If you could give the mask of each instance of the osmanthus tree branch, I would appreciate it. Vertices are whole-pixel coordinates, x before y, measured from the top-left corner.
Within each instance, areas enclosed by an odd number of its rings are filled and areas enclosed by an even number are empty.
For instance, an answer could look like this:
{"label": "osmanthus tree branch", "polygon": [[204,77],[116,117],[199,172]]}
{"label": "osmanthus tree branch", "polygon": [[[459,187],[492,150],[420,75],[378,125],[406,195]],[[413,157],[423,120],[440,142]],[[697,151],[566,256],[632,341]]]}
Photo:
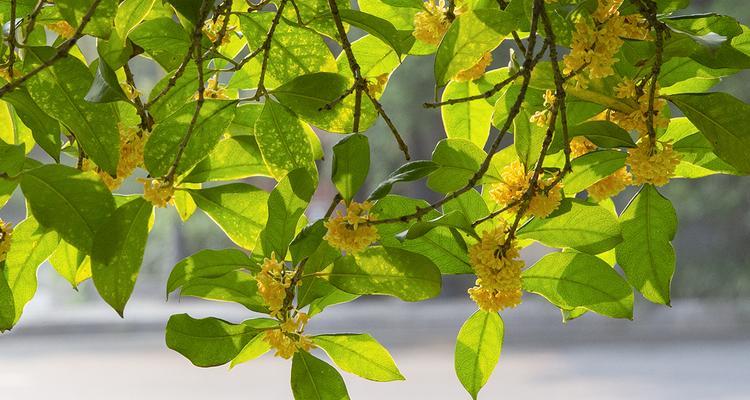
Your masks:
{"label": "osmanthus tree branch", "polygon": [[16,50],[16,22],[17,0],[11,0],[10,19],[10,24],[8,40],[9,55],[8,62],[8,72],[10,80],[12,81],[14,77],[15,52]]}
{"label": "osmanthus tree branch", "polygon": [[195,110],[188,126],[187,131],[179,145],[175,158],[163,180],[168,183],[172,183],[174,179],[179,163],[190,140],[197,124],[201,110],[205,101],[204,92],[205,94],[205,81],[203,65],[203,54],[201,45],[202,31],[202,26],[208,15],[212,1],[208,0],[202,0],[201,7],[199,11],[199,17],[194,30],[191,44],[192,50],[195,54],[195,61],[198,73],[198,85],[197,98]]}
{"label": "osmanthus tree branch", "polygon": [[[373,221],[371,224],[383,224],[405,222],[415,219],[420,219],[430,211],[436,209],[474,188],[484,176],[488,170],[494,155],[499,151],[502,140],[517,116],[520,112],[530,84],[533,69],[541,58],[534,56],[537,38],[538,24],[544,0],[535,0],[532,13],[530,33],[521,74],[523,78],[516,101],[509,110],[507,118],[493,142],[484,160],[477,171],[469,180],[465,186],[447,195],[441,199],[425,207],[417,207],[414,213],[387,219]],[[547,45],[543,45],[542,52],[546,49]]]}
{"label": "osmanthus tree branch", "polygon": [[395,125],[385,111],[382,105],[369,91],[366,79],[362,77],[360,66],[357,61],[353,51],[341,18],[338,6],[335,0],[328,0],[328,4],[332,15],[343,50],[354,79],[352,87],[343,95],[338,97],[336,101],[340,102],[353,92],[355,96],[355,105],[353,119],[353,132],[359,132],[360,128],[362,101],[363,92],[373,105],[379,115],[383,118],[403,153],[406,160],[411,160],[408,147]]}
{"label": "osmanthus tree branch", "polygon": [[655,1],[651,0],[636,0],[641,12],[655,32],[655,54],[650,77],[649,97],[647,118],[648,132],[651,147],[655,148],[657,135],[655,124],[655,112],[654,107],[658,85],[658,80],[663,63],[664,41],[664,36],[667,29],[665,25],[658,18],[658,7]]}
{"label": "osmanthus tree branch", "polygon": [[0,88],[0,99],[7,93],[19,87],[29,79],[39,73],[50,67],[62,58],[66,57],[69,52],[77,42],[84,34],[83,31],[91,20],[94,13],[102,0],[93,0],[89,8],[82,18],[72,37],[59,46],[56,53],[50,58],[46,60],[29,72],[6,84]]}
{"label": "osmanthus tree branch", "polygon": [[[140,126],[142,130],[151,131],[154,121],[150,114],[147,111],[140,97],[140,95],[136,89],[132,103],[136,110],[141,120]],[[123,66],[127,84],[135,90],[135,85],[134,76],[127,61]]]}
{"label": "osmanthus tree branch", "polygon": [[567,173],[571,171],[571,153],[567,115],[567,94],[565,88],[566,77],[563,74],[560,68],[556,37],[552,24],[545,7],[541,13],[541,18],[546,36],[546,40],[549,46],[550,61],[552,65],[554,79],[556,90],[555,96],[558,101],[564,147],[565,164],[563,170],[557,177],[558,182]]}
{"label": "osmanthus tree branch", "polygon": [[[263,54],[262,58],[260,74],[255,94],[252,98],[253,100],[257,100],[268,94],[264,84],[272,42],[275,31],[280,21],[284,9],[289,0],[281,0],[279,4],[272,22],[271,26],[261,47],[255,51],[259,52],[262,50]],[[243,65],[258,54],[256,53],[255,55],[251,54],[240,62],[240,65]]]}

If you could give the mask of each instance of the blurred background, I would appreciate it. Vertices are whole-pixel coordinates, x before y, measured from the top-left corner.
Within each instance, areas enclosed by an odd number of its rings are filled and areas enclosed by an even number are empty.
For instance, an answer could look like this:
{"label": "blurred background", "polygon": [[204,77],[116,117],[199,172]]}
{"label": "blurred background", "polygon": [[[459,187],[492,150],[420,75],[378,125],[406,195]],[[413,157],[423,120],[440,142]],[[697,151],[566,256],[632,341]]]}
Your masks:
{"label": "blurred background", "polygon": [[[485,398],[520,395],[525,398],[630,399],[671,398],[698,399],[747,399],[750,394],[750,249],[750,178],[717,175],[692,182],[676,180],[663,190],[677,210],[681,224],[674,244],[677,252],[677,271],[673,285],[673,307],[669,310],[637,299],[635,321],[617,321],[589,315],[563,325],[558,310],[532,295],[526,294],[522,305],[505,313],[505,345],[499,366],[481,395]],[[229,371],[225,368],[199,369],[164,346],[164,326],[170,314],[188,312],[194,317],[217,316],[236,322],[252,317],[243,307],[172,298],[165,302],[164,287],[171,268],[178,260],[202,249],[233,247],[224,234],[200,211],[184,225],[173,209],[159,209],[135,292],[122,320],[100,300],[89,281],[76,292],[46,264],[39,269],[39,289],[14,332],[0,336],[0,398],[23,400],[32,399],[214,399],[237,398],[290,399],[288,361],[268,356]],[[353,399],[468,399],[453,372],[453,341],[463,321],[476,309],[465,293],[474,281],[469,277],[446,277],[442,297],[424,303],[410,304],[382,298],[359,299],[355,303],[333,307],[310,323],[310,332],[370,332],[391,350],[407,381],[382,385],[345,375]],[[396,71],[382,101],[410,146],[414,159],[428,159],[436,142],[445,136],[437,110],[425,110],[419,105],[433,96],[432,58],[411,57]],[[369,191],[399,164],[402,156],[384,124],[380,123],[367,134],[377,153],[364,193]],[[750,24],[750,1],[696,1],[687,12],[716,12],[730,14]],[[719,88],[750,102],[749,72],[727,79]],[[134,64],[139,87],[147,89],[164,73],[146,62]],[[3,219],[18,222],[24,215],[23,199],[18,193],[0,213]],[[331,198],[333,188],[321,186],[310,216],[319,218]],[[437,195],[417,185],[409,185],[401,194],[433,198]],[[529,265],[545,251],[534,247],[524,253]],[[320,134],[326,150],[341,136]],[[320,163],[322,177],[330,175],[330,156]],[[631,190],[616,200],[622,207],[633,194]],[[131,182],[125,189],[137,191],[139,185]],[[496,57],[498,67],[507,63],[507,59]],[[269,182],[251,181],[264,187]]]}

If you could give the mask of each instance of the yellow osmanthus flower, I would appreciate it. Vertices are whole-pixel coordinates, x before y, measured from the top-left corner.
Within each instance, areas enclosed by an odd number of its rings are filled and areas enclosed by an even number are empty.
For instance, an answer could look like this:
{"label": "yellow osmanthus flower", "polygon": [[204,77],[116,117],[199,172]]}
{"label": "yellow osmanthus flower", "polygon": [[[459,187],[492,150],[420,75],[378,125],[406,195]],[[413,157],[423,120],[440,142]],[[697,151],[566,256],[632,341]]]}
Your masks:
{"label": "yellow osmanthus flower", "polygon": [[450,26],[451,22],[447,16],[448,8],[446,7],[445,0],[428,0],[424,5],[424,10],[416,14],[414,18],[414,22],[415,28],[412,35],[418,40],[425,43],[433,45],[438,45]]}
{"label": "yellow osmanthus flower", "polygon": [[3,221],[4,220],[0,219],[0,262],[2,262],[6,259],[8,251],[10,250],[12,234],[13,230],[11,224]]}
{"label": "yellow osmanthus flower", "polygon": [[569,146],[570,145],[571,152],[570,154],[572,158],[576,158],[589,153],[597,149],[597,146],[584,136],[576,136],[570,140]]}
{"label": "yellow osmanthus flower", "polygon": [[[225,16],[221,15],[216,18],[216,21],[209,19],[205,21],[202,30],[213,44],[219,39],[222,28],[224,24]],[[232,38],[233,33],[236,31],[237,27],[233,25],[228,24],[224,34],[221,41],[220,45],[224,45],[230,42]]]}
{"label": "yellow osmanthus flower", "polygon": [[646,184],[652,184],[658,186],[666,185],[674,175],[675,170],[681,159],[680,155],[674,151],[671,144],[666,142],[658,142],[656,147],[652,148],[648,136],[639,141],[637,147],[628,151],[629,154],[626,161],[630,167],[633,178],[633,182],[637,185]]}
{"label": "yellow osmanthus flower", "polygon": [[140,179],[138,180],[144,184],[144,191],[143,198],[151,202],[156,207],[166,207],[173,199],[175,189],[173,183],[165,181],[161,179],[156,179],[152,178],[146,179]]}
{"label": "yellow osmanthus flower", "polygon": [[521,271],[525,264],[520,258],[519,250],[513,242],[506,244],[506,233],[507,227],[503,221],[499,221],[500,226],[493,230],[484,232],[480,241],[472,246],[469,250],[470,261],[477,277],[476,286],[468,290],[470,298],[476,302],[480,309],[490,312],[495,312],[508,308],[514,307],[521,303],[522,292],[521,287]]}
{"label": "yellow osmanthus flower", "polygon": [[[218,84],[218,76],[214,75],[206,81],[206,85],[204,91],[204,99],[212,99],[225,100],[230,98],[226,93],[226,88]],[[199,94],[195,92],[193,99],[198,101]]]}
{"label": "yellow osmanthus flower", "polygon": [[280,324],[279,329],[275,329],[265,330],[263,338],[270,346],[276,350],[275,356],[281,357],[287,359],[291,358],[298,350],[310,351],[314,346],[312,340],[303,334],[305,325],[309,319],[308,315],[300,312],[296,316],[296,318],[289,318]]}
{"label": "yellow osmanthus flower", "polygon": [[621,192],[632,183],[632,177],[625,166],[614,173],[592,185],[587,190],[589,195],[594,201],[598,202],[611,197],[615,196]]}
{"label": "yellow osmanthus flower", "polygon": [[122,124],[118,124],[118,128],[120,136],[120,154],[117,169],[117,176],[113,177],[106,172],[100,169],[94,162],[87,158],[83,162],[83,171],[96,171],[109,190],[113,191],[120,187],[124,180],[128,178],[137,167],[143,166],[143,155],[145,144],[148,138],[147,132],[138,129],[134,127],[128,127]]}
{"label": "yellow osmanthus flower", "polygon": [[337,216],[329,219],[325,224],[328,231],[324,238],[330,245],[347,253],[355,254],[363,250],[376,241],[379,237],[376,228],[368,222],[376,220],[376,215],[370,213],[373,204],[369,202],[359,203],[352,201],[347,208],[346,216],[339,212]]}
{"label": "yellow osmanthus flower", "polygon": [[61,37],[67,39],[71,38],[75,35],[76,29],[71,26],[67,21],[57,21],[57,22],[46,24],[45,27],[51,31],[57,34]]}
{"label": "yellow osmanthus flower", "polygon": [[493,60],[492,54],[490,52],[486,52],[475,65],[467,69],[458,72],[453,78],[454,81],[461,82],[472,81],[481,78]]}
{"label": "yellow osmanthus flower", "polygon": [[[517,160],[503,168],[501,175],[502,182],[493,185],[490,191],[490,195],[501,207],[505,207],[515,204],[509,211],[517,211],[520,205],[518,204],[529,187],[529,183],[533,175],[532,171],[526,172],[525,168],[521,162]],[[555,183],[554,187],[549,187],[554,183],[555,179],[551,177],[545,178],[540,177],[538,181],[538,187],[536,192],[530,199],[527,211],[530,215],[540,218],[544,218],[558,208],[562,197],[562,186],[560,182]]]}
{"label": "yellow osmanthus flower", "polygon": [[626,78],[616,86],[615,91],[616,98],[625,99],[637,98],[637,86],[634,80]]}
{"label": "yellow osmanthus flower", "polygon": [[[638,132],[640,137],[647,135],[649,130],[648,127],[650,95],[649,89],[647,87],[640,96],[637,94],[630,98],[638,102],[638,109],[629,113],[614,111],[610,113],[610,120],[626,130]],[[662,111],[667,105],[667,101],[659,96],[659,88],[657,85],[653,106],[653,122],[656,129],[669,127],[670,119],[664,116]]]}
{"label": "yellow osmanthus flower", "polygon": [[551,111],[547,109],[535,112],[530,118],[529,121],[533,123],[542,128],[546,128],[549,126],[550,122],[551,115]]}
{"label": "yellow osmanthus flower", "polygon": [[271,258],[266,258],[262,264],[260,273],[256,276],[259,294],[269,308],[271,316],[279,317],[285,302],[287,290],[291,285],[292,281],[292,277],[284,267],[283,261],[277,261],[274,253]]}
{"label": "yellow osmanthus flower", "polygon": [[389,75],[388,73],[384,73],[374,78],[367,79],[367,89],[368,93],[375,97],[380,96],[383,92],[388,81]]}
{"label": "yellow osmanthus flower", "polygon": [[613,65],[618,61],[615,57],[624,43],[623,38],[643,40],[648,39],[649,33],[648,26],[643,24],[642,18],[636,15],[620,16],[619,9],[623,0],[599,0],[597,8],[592,15],[592,20],[582,19],[576,22],[572,38],[571,51],[563,60],[565,74],[579,72],[576,81],[578,86],[587,87],[589,79],[599,79],[614,75]]}
{"label": "yellow osmanthus flower", "polygon": [[550,108],[548,107],[552,107],[556,102],[557,98],[554,91],[549,89],[547,89],[544,94],[543,96],[544,100],[544,106]]}
{"label": "yellow osmanthus flower", "polygon": [[[1,78],[6,81],[11,81],[10,70],[8,67],[0,67],[0,78]],[[22,75],[21,73],[18,69],[14,68],[13,71],[13,78],[17,78],[21,76]]]}

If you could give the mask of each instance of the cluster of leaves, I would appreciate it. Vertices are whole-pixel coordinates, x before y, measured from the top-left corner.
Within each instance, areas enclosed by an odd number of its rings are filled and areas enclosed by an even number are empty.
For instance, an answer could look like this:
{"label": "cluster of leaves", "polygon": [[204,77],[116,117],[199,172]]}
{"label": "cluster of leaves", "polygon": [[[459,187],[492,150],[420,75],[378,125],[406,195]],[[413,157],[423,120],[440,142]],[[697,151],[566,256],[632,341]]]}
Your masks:
{"label": "cluster of leaves", "polygon": [[[202,367],[244,363],[272,349],[266,333],[280,330],[292,340],[301,340],[302,331],[288,331],[284,324],[365,295],[387,295],[411,302],[438,296],[442,274],[474,274],[467,250],[501,219],[508,219],[507,241],[517,240],[523,246],[537,242],[556,249],[522,273],[523,291],[540,295],[560,309],[566,321],[591,312],[615,318],[633,318],[634,289],[652,302],[668,305],[676,260],[671,243],[678,225],[672,204],[652,184],[644,184],[624,210],[616,210],[611,200],[586,200],[585,190],[626,166],[627,150],[637,147],[632,133],[599,114],[634,111],[640,104],[620,99],[614,89],[626,78],[642,82],[639,90],[649,92],[647,141],[670,143],[680,162],[670,177],[697,178],[719,173],[742,175],[750,172],[750,106],[727,94],[709,92],[720,79],[750,67],[750,29],[725,15],[671,15],[688,5],[688,0],[469,0],[450,2],[407,0],[314,0],[210,1],[206,0],[0,0],[0,20],[4,25],[0,59],[0,206],[19,186],[28,204],[28,216],[14,228],[0,222],[0,330],[12,329],[36,291],[36,269],[47,259],[74,287],[91,278],[101,297],[122,315],[135,284],[154,217],[153,206],[171,204],[185,221],[199,209],[208,215],[240,249],[201,250],[174,266],[166,293],[241,304],[251,311],[269,315],[236,323],[175,314],[167,324],[167,345]],[[296,399],[344,399],[349,397],[338,370],[308,352],[313,347],[322,348],[340,369],[378,382],[403,379],[388,352],[367,334],[332,334],[309,337],[310,344],[292,348],[291,386]],[[447,138],[437,143],[431,160],[410,161],[408,146],[379,100],[392,74],[406,57],[433,55],[436,85],[443,99],[424,106],[440,109]],[[623,15],[640,14],[653,40],[626,40],[616,51],[612,76],[576,85],[576,72],[563,75],[558,51],[573,45],[576,22],[592,14],[604,3],[613,3]],[[351,203],[367,179],[372,150],[364,134],[380,118],[386,123],[407,161],[366,197],[377,220],[362,222],[377,228],[378,242],[359,252],[344,254],[326,241],[327,223],[339,202]],[[504,325],[498,312],[478,310],[458,332],[455,357],[457,378],[475,398],[500,357]],[[338,192],[324,218],[309,222],[305,214],[318,187],[323,152],[316,130],[346,135],[333,149],[331,180]],[[517,204],[499,205],[489,196],[491,186],[503,183],[503,170],[518,160],[533,177]],[[555,212],[543,219],[525,214],[544,176],[563,186],[565,195]],[[268,260],[280,260],[285,288],[281,309],[271,309],[260,284]],[[136,58],[155,63],[167,73],[148,94],[139,92],[128,63]],[[507,41],[515,44],[510,64],[467,79],[456,79]],[[145,196],[113,193],[108,182],[136,169],[147,175]],[[432,203],[390,193],[395,184],[420,180],[444,198]],[[438,45],[415,38],[415,16],[437,15]],[[124,168],[124,134],[130,129],[146,143],[134,165]],[[654,111],[655,100],[667,100],[683,113],[665,127],[655,124],[656,113],[670,115],[670,107]],[[571,158],[571,139],[584,136],[597,150]],[[96,59],[85,58],[77,42],[86,35],[96,39]],[[244,181],[252,176],[274,179],[276,186],[270,193]],[[531,122],[539,112],[553,115],[545,128]],[[543,104],[545,91],[555,94],[551,106]],[[513,134],[513,145],[502,147],[506,134]],[[28,157],[37,146],[47,156]]]}

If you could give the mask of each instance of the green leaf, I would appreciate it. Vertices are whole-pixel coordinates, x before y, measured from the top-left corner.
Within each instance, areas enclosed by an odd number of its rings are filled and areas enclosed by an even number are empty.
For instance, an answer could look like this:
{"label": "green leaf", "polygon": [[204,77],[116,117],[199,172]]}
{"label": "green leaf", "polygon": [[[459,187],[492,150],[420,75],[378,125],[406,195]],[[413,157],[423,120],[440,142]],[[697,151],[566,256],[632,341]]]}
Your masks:
{"label": "green leaf", "polygon": [[256,139],[252,136],[235,136],[221,140],[209,155],[195,166],[181,182],[190,183],[200,183],[204,182],[237,180],[255,176],[270,176],[259,149]]}
{"label": "green leaf", "polygon": [[264,303],[263,298],[259,295],[257,284],[254,277],[247,273],[237,270],[226,273],[219,277],[192,278],[186,281],[181,290],[179,295],[194,297],[209,300],[238,303],[253,311],[264,313],[268,313],[268,308]]}
{"label": "green leaf", "polygon": [[575,199],[564,199],[558,209],[548,217],[543,219],[535,218],[518,230],[517,238],[522,239],[533,239],[551,247],[570,248],[589,254],[599,254],[613,248],[623,240],[619,224],[615,216],[602,206]]}
{"label": "green leaf", "polygon": [[309,353],[301,350],[295,353],[292,363],[291,378],[291,387],[295,400],[350,400],[344,381],[338,371],[327,363],[313,356]]}
{"label": "green leaf", "polygon": [[195,365],[201,367],[209,367],[223,365],[235,358],[247,343],[259,333],[258,329],[250,326],[247,322],[240,324],[234,324],[215,318],[195,319],[185,314],[178,314],[170,317],[166,327],[166,341],[167,347],[181,354],[187,358]]}
{"label": "green leaf", "polygon": [[[442,107],[441,114],[444,127],[448,138],[466,139],[472,142],[480,148],[484,148],[489,136],[496,97],[494,98],[466,101]],[[478,80],[465,82],[452,81],[446,87],[442,95],[442,101],[467,97],[481,94],[492,88],[493,85],[508,77],[508,68],[490,71]]]}
{"label": "green leaf", "polygon": [[366,136],[359,134],[355,134],[346,137],[333,146],[333,154],[332,181],[346,202],[349,202],[354,197],[366,180],[369,171],[370,163],[370,153],[369,142]]}
{"label": "green leaf", "polygon": [[[15,307],[15,315],[1,318],[5,320],[10,320],[14,323],[18,322],[25,306],[33,297],[37,289],[37,269],[54,251],[60,240],[58,234],[54,231],[43,227],[30,215],[13,230],[11,246],[5,261],[4,272],[7,283],[12,294]],[[3,307],[7,307],[7,298]]]}
{"label": "green leaf", "polygon": [[408,240],[415,239],[423,236],[434,229],[440,227],[446,227],[458,229],[473,235],[477,236],[471,223],[464,214],[459,211],[451,211],[434,219],[425,221],[419,221],[413,224],[403,235],[399,235],[399,239]]}
{"label": "green leaf", "polygon": [[[272,91],[279,102],[290,109],[302,119],[323,130],[334,133],[348,133],[353,131],[355,96],[352,94],[340,101],[341,96],[353,86],[353,80],[340,74],[328,72],[319,72],[298,76]],[[375,109],[371,102],[364,96],[361,106],[360,121],[360,131],[366,130],[374,124],[377,118]],[[332,104],[332,108],[328,109]]]}
{"label": "green leaf", "polygon": [[15,176],[23,169],[25,158],[25,144],[20,144],[16,145],[6,144],[4,141],[0,140],[0,174],[5,174],[9,176]]}
{"label": "green leaf", "polygon": [[258,267],[252,263],[251,259],[246,254],[239,250],[235,249],[211,250],[207,248],[180,261],[173,269],[169,276],[166,289],[168,294],[174,291],[189,281],[200,278],[218,278],[232,271],[244,269],[253,271],[257,271]]}
{"label": "green leaf", "polygon": [[571,195],[582,191],[625,166],[625,161],[627,157],[627,153],[613,150],[604,150],[600,151],[594,151],[578,157],[571,162],[572,172],[566,175],[563,181],[563,185],[565,192]]}
{"label": "green leaf", "polygon": [[750,150],[750,134],[747,128],[750,124],[750,105],[726,93],[708,93],[706,94],[684,94],[669,96],[668,99],[676,105],[710,142],[718,156],[744,174],[750,174],[750,158],[746,157]]}
{"label": "green leaf", "polygon": [[670,305],[670,287],[676,264],[675,252],[670,242],[674,239],[677,227],[677,215],[670,201],[665,198],[652,185],[645,185],[623,212],[620,217],[620,222],[622,227],[623,241],[616,249],[617,262],[625,273],[628,280],[645,298],[655,303]]}
{"label": "green leaf", "polygon": [[[155,102],[150,104],[149,111],[156,121],[162,121],[192,101],[194,96],[197,92],[198,82],[198,76],[197,67],[191,62],[185,69],[183,73],[175,82],[171,89],[162,96]],[[153,102],[156,96],[160,94],[168,85],[173,76],[176,71],[172,71],[159,80],[149,94],[149,102]],[[239,116],[244,106],[237,106],[237,112]]]}
{"label": "green leaf", "polygon": [[[112,22],[115,16],[117,8],[117,0],[101,0],[98,5],[92,17],[86,26],[83,32],[100,38],[108,38],[112,29]],[[72,27],[77,28],[85,15],[91,7],[94,0],[67,0],[56,4],[60,13]]]}
{"label": "green leaf", "polygon": [[308,137],[302,122],[282,105],[270,99],[266,101],[262,114],[256,124],[256,139],[264,160],[274,178],[280,180],[290,171],[300,168],[306,168],[317,181],[317,170],[313,161],[314,158]]}
{"label": "green leaf", "polygon": [[[336,72],[337,68],[332,54],[320,35],[314,34],[306,29],[292,25],[282,18],[276,29],[271,41],[268,61],[267,74],[283,84],[301,75],[319,72]],[[251,49],[260,48],[271,25],[275,12],[260,12],[248,14],[240,14],[239,19],[242,31]],[[247,88],[258,86],[253,83]]]}
{"label": "green leaf", "polygon": [[197,190],[192,189],[188,191],[200,209],[206,212],[222,229],[233,242],[246,249],[252,250],[268,216],[267,202],[269,197],[268,193],[251,185],[237,183]]}
{"label": "green leaf", "polygon": [[487,382],[499,360],[503,343],[504,331],[503,321],[497,313],[478,310],[462,326],[456,339],[455,352],[455,370],[459,380],[472,397],[476,399],[480,390]]}
{"label": "green leaf", "polygon": [[291,172],[281,180],[271,193],[268,199],[268,218],[264,228],[260,235],[259,241],[261,249],[256,248],[254,253],[263,255],[270,258],[274,252],[279,259],[285,259],[288,248],[295,236],[299,222],[317,187],[305,169],[298,169]]}
{"label": "green leaf", "polygon": [[338,334],[336,335],[319,335],[312,338],[314,343],[325,351],[338,367],[345,371],[352,373],[366,379],[382,382],[401,380],[405,379],[401,374],[389,352],[369,334]]}
{"label": "green leaf", "polygon": [[271,350],[271,345],[264,339],[264,335],[259,334],[248,342],[238,355],[231,360],[230,369],[234,368],[235,366],[255,359],[261,356]]}
{"label": "green leaf", "polygon": [[419,301],[428,299],[436,296],[440,293],[441,281],[440,273],[436,265],[428,257],[397,248],[371,247],[356,255],[348,255],[339,259],[335,263],[329,279],[332,284],[341,290],[354,294],[378,294],[395,296],[405,301]]}
{"label": "green leaf", "polygon": [[9,330],[14,326],[15,318],[15,306],[12,293],[8,284],[7,279],[4,274],[0,274],[0,334]]}
{"label": "green leaf", "polygon": [[563,309],[572,310],[581,307],[600,314],[614,318],[625,318],[632,319],[633,313],[633,291],[626,281],[611,268],[606,262],[595,256],[570,251],[566,252],[548,254],[522,274],[524,290],[541,295],[553,304]]}
{"label": "green leaf", "polygon": [[363,30],[378,38],[391,47],[399,55],[403,54],[409,51],[415,42],[415,38],[410,31],[401,31],[396,29],[392,23],[387,20],[361,11],[353,10],[340,10],[341,20]]}
{"label": "green leaf", "polygon": [[[171,18],[161,17],[145,21],[132,30],[129,37],[134,43],[140,47],[167,71],[173,71],[177,69],[181,63],[190,47],[191,41],[188,33],[177,23]],[[197,83],[194,88],[193,93],[197,90]]]}
{"label": "green leaf", "polygon": [[66,242],[87,253],[91,250],[95,235],[106,222],[115,209],[114,200],[110,192],[94,172],[82,172],[70,167],[52,164],[25,171],[21,179],[21,187],[28,202],[32,214],[43,226],[56,230]]}
{"label": "green leaf", "polygon": [[616,148],[621,147],[634,148],[635,144],[629,133],[612,122],[606,121],[588,121],[577,125],[571,126],[569,132],[570,138],[580,136],[584,136],[599,147],[606,148]]}
{"label": "green leaf", "polygon": [[91,259],[92,276],[95,287],[104,300],[123,318],[124,308],[133,290],[142,262],[148,236],[149,222],[152,216],[153,205],[139,196],[117,208],[99,230],[95,238]]}
{"label": "green leaf", "polygon": [[[215,100],[207,99],[200,110],[200,114],[185,148],[176,171],[179,175],[186,172],[209,154],[217,144],[232,120],[236,106],[236,101]],[[144,149],[144,164],[152,176],[163,176],[168,172],[182,143],[195,112],[196,103],[188,103],[165,120],[156,125],[147,142]]]}
{"label": "green leaf", "polygon": [[34,140],[40,147],[56,161],[59,161],[61,143],[59,122],[45,113],[24,88],[19,88],[3,95],[2,99],[13,105],[13,108],[23,123],[31,129]]}
{"label": "green leaf", "polygon": [[[413,240],[399,241],[395,236],[408,228],[408,224],[402,222],[393,224],[383,224],[377,226],[381,242],[384,246],[401,248],[427,257],[435,263],[443,274],[464,274],[473,273],[473,269],[469,263],[466,246],[461,237],[454,235],[447,227],[437,227],[423,236]],[[413,213],[417,207],[427,207],[428,203],[423,200],[416,200],[394,195],[390,195],[378,201],[372,211],[381,219],[393,218]],[[423,218],[436,218],[440,215],[435,211],[430,211]]]}
{"label": "green leaf", "polygon": [[77,278],[79,270],[85,267],[90,268],[90,258],[84,253],[64,241],[60,241],[59,245],[49,260],[55,270],[70,283],[73,288],[77,290],[78,286],[81,282]]}
{"label": "green leaf", "polygon": [[439,142],[433,152],[432,161],[440,166],[439,168],[430,174],[427,183],[428,187],[433,190],[440,193],[448,193],[464,187],[479,169],[486,156],[484,151],[468,140],[460,139],[444,139]]}
{"label": "green leaf", "polygon": [[91,86],[84,99],[91,103],[107,103],[119,101],[130,102],[126,94],[125,94],[120,85],[119,79],[110,65],[100,56],[98,62],[97,71]]}
{"label": "green leaf", "polygon": [[389,194],[394,184],[400,182],[408,182],[418,180],[428,176],[440,167],[440,165],[432,161],[424,160],[420,160],[407,163],[398,168],[397,170],[390,174],[388,178],[377,186],[375,190],[369,195],[368,199],[372,201],[378,200]]}
{"label": "green leaf", "polygon": [[445,86],[458,72],[472,67],[481,59],[484,53],[494,50],[515,27],[516,25],[511,15],[496,9],[483,9],[470,11],[460,15],[452,23],[439,45],[435,58],[435,78],[438,86]]}
{"label": "green leaf", "polygon": [[156,0],[124,0],[119,6],[114,22],[115,28],[120,38],[127,38],[129,34],[150,12],[153,7]]}
{"label": "green leaf", "polygon": [[[52,66],[35,75],[25,83],[33,100],[51,116],[57,119],[70,129],[88,157],[104,170],[112,175],[116,174],[119,155],[119,132],[117,127],[118,117],[112,105],[88,103],[84,98],[92,84],[93,78],[83,62],[69,55]],[[47,47],[28,47],[26,52],[30,66],[34,67],[51,58],[56,53],[54,49]]]}

